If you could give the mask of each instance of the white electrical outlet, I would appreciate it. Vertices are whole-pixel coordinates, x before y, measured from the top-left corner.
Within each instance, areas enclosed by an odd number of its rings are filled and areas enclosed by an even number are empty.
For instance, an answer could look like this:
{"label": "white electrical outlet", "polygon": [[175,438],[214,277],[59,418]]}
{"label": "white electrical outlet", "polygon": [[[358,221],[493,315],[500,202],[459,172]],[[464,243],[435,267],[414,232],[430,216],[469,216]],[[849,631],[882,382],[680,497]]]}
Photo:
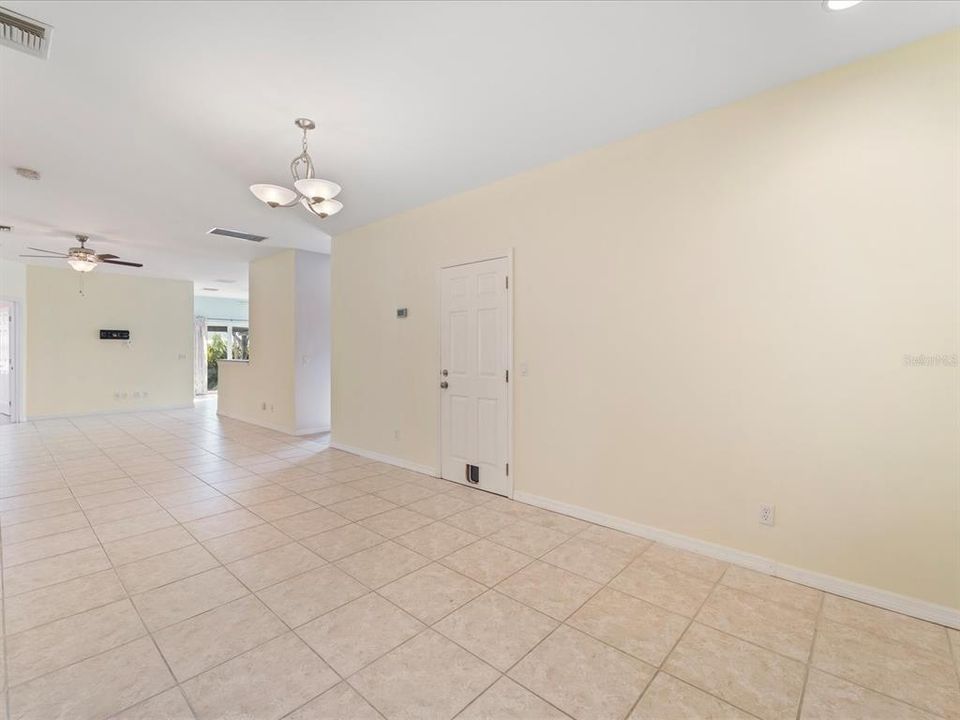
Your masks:
{"label": "white electrical outlet", "polygon": [[769,504],[761,504],[759,511],[759,520],[760,524],[771,526],[775,525],[775,505]]}

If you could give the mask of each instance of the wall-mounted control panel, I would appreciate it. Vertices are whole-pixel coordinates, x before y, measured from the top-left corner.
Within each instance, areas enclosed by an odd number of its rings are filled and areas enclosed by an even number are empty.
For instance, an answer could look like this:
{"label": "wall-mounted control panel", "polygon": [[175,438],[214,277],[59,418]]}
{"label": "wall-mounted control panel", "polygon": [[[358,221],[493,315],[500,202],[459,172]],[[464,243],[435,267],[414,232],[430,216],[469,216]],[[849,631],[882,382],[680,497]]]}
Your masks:
{"label": "wall-mounted control panel", "polygon": [[101,329],[99,332],[100,339],[111,340],[130,340],[130,330]]}

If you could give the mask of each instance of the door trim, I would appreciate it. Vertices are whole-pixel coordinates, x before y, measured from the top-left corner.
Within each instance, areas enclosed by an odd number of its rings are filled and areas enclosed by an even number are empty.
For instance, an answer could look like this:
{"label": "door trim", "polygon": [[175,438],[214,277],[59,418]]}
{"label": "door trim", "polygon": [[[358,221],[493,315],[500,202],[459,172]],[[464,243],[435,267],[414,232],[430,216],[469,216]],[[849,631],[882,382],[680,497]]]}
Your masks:
{"label": "door trim", "polygon": [[437,460],[438,476],[442,478],[443,456],[442,429],[442,394],[439,386],[443,319],[442,314],[442,274],[445,269],[499,259],[506,259],[509,284],[507,295],[507,349],[509,380],[507,391],[507,434],[508,440],[507,454],[509,489],[508,498],[513,499],[515,494],[514,431],[514,386],[516,375],[514,371],[514,305],[513,301],[515,284],[514,273],[514,251],[512,247],[498,252],[482,253],[470,259],[452,260],[441,264],[435,274],[435,284],[436,310],[438,337],[435,349],[435,366],[434,370],[437,417]]}
{"label": "door trim", "polygon": [[25,364],[23,360],[26,347],[25,339],[26,335],[25,320],[22,300],[11,296],[0,295],[0,301],[11,304],[12,320],[14,327],[14,332],[10,334],[10,353],[14,368],[10,381],[11,404],[10,409],[10,423],[26,422],[25,407]]}

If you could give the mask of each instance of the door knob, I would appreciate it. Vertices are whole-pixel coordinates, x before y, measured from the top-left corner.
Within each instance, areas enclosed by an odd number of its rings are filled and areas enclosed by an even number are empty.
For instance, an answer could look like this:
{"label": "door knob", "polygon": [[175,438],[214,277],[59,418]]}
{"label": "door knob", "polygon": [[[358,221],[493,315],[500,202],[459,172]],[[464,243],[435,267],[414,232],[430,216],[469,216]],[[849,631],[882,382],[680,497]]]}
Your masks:
{"label": "door knob", "polygon": [[442,381],[440,384],[441,389],[447,389],[448,387],[448,382],[446,381]]}
{"label": "door knob", "polygon": [[442,374],[444,377],[448,376],[448,371],[445,369],[442,370]]}

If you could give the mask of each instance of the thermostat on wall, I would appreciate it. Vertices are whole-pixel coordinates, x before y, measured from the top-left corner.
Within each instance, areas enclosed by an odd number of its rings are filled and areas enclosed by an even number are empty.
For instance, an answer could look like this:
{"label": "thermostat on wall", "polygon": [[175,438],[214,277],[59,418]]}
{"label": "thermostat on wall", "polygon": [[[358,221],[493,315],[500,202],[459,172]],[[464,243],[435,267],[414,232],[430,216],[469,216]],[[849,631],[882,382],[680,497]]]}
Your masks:
{"label": "thermostat on wall", "polygon": [[100,335],[100,339],[121,340],[130,340],[130,334],[129,330],[116,330],[102,329],[99,331]]}

